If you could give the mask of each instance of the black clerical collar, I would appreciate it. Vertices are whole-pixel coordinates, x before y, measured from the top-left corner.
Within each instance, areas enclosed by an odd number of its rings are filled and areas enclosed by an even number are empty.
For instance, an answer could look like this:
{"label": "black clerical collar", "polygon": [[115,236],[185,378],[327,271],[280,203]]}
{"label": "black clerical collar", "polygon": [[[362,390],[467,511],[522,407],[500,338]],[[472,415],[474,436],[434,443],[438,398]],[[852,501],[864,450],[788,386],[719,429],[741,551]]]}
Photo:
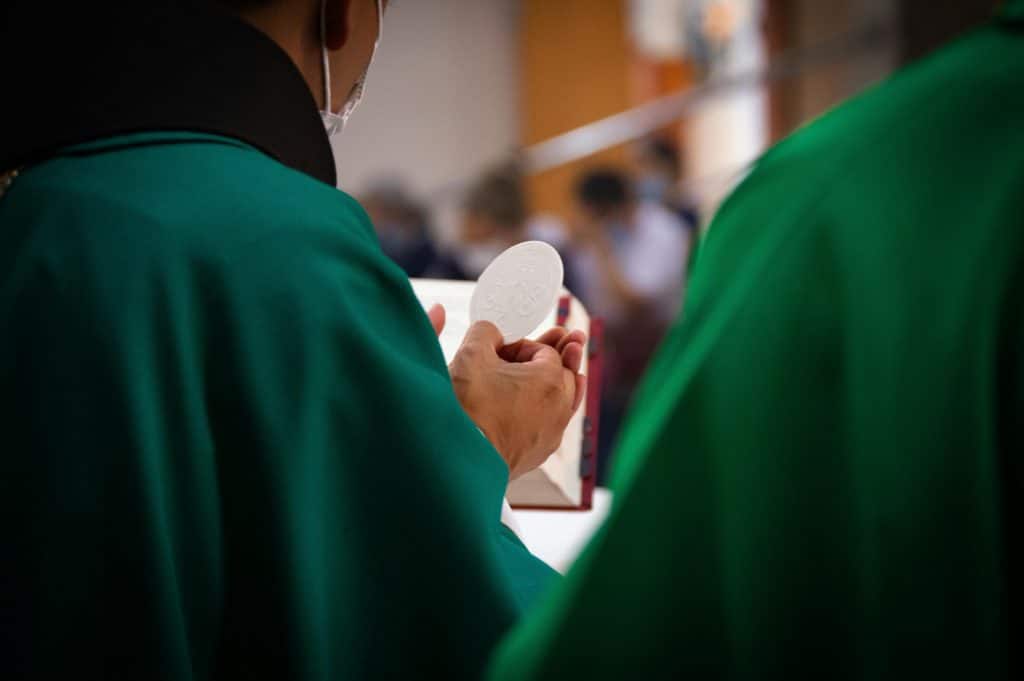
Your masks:
{"label": "black clerical collar", "polygon": [[126,133],[149,131],[194,131],[223,135],[247,142],[282,163],[333,186],[336,182],[336,172],[330,146],[311,91],[291,59],[268,37],[239,19],[215,9],[212,0],[104,0],[70,4],[88,7],[69,17],[63,8],[53,11],[60,17],[48,17],[34,7],[50,5],[33,0],[13,0],[18,7],[7,26],[0,28],[0,41],[16,47],[7,53],[22,55],[18,62],[4,67],[9,79],[0,108],[0,171],[38,162],[56,154],[61,148]]}

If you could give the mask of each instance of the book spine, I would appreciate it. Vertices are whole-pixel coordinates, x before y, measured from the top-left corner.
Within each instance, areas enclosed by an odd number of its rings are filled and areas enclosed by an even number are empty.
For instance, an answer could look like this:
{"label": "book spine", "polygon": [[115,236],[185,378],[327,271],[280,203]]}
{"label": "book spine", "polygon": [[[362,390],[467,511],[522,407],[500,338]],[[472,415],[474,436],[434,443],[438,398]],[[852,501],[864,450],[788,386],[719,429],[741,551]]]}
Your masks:
{"label": "book spine", "polygon": [[572,297],[567,295],[559,298],[556,317],[556,326],[566,327],[570,313]]}
{"label": "book spine", "polygon": [[580,475],[582,487],[581,496],[581,509],[588,510],[592,508],[593,494],[597,478],[597,464],[598,436],[600,424],[600,399],[602,383],[603,363],[604,323],[602,319],[591,319],[590,333],[587,347],[588,357],[586,408],[583,430],[583,439],[580,466]]}

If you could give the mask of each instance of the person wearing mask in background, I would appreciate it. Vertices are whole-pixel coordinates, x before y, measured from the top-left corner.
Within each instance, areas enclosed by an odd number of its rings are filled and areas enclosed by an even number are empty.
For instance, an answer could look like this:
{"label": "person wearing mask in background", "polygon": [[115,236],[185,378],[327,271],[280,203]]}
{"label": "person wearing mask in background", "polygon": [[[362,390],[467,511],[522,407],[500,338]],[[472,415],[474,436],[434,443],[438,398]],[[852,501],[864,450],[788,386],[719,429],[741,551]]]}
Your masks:
{"label": "person wearing mask in background", "polygon": [[679,309],[690,243],[680,219],[658,202],[635,198],[626,174],[613,169],[597,169],[580,176],[575,189],[576,215],[572,223],[573,251],[568,259],[575,274],[578,294],[592,315],[605,319],[606,357],[599,439],[598,481],[606,480],[610,454],[622,416],[649,359]]}
{"label": "person wearing mask in background", "polygon": [[384,18],[382,0],[99,0],[58,5],[18,0],[0,6],[0,45],[27,58],[5,73],[0,121],[0,167],[8,171],[0,196],[0,408],[0,679],[251,679],[474,678],[497,640],[553,574],[498,522],[505,487],[555,448],[582,393],[582,337],[558,331],[507,350],[492,324],[474,325],[449,370],[434,334],[442,322],[439,308],[427,319],[402,271],[382,254],[366,215],[354,200],[337,190],[329,136],[339,133],[358,101]]}
{"label": "person wearing mask in background", "polygon": [[1015,681],[1024,678],[1024,562],[1024,90],[1024,0],[1009,0],[997,19],[803,128],[768,152],[719,211],[698,256],[685,310],[652,364],[623,433],[614,472],[615,507],[565,581],[500,649],[491,681],[642,679]]}
{"label": "person wearing mask in background", "polygon": [[[561,251],[564,245],[557,238],[559,231],[550,221],[528,221],[528,208],[522,174],[517,165],[502,165],[487,172],[470,188],[463,202],[462,218],[457,240],[449,254],[436,266],[428,270],[427,276],[444,279],[476,280],[491,261],[509,247],[523,241],[534,239],[545,241]],[[567,265],[563,284],[572,291],[574,283],[571,269]]]}
{"label": "person wearing mask in background", "polygon": [[638,198],[661,203],[679,217],[687,231],[689,241],[694,241],[700,228],[700,218],[698,209],[691,199],[684,194],[681,184],[684,176],[681,155],[677,147],[668,140],[658,137],[643,139],[636,147],[636,174],[634,182],[635,192]]}
{"label": "person wearing mask in background", "polygon": [[411,277],[424,277],[428,271],[437,266],[439,256],[432,237],[427,208],[414,199],[400,183],[395,181],[383,181],[375,184],[359,198],[376,231],[382,250]]}
{"label": "person wearing mask in background", "polygon": [[517,171],[510,166],[501,166],[485,173],[469,188],[462,202],[461,220],[455,241],[439,264],[430,271],[429,276],[443,279],[476,280],[493,259],[509,247],[526,239],[526,203],[521,181]]}

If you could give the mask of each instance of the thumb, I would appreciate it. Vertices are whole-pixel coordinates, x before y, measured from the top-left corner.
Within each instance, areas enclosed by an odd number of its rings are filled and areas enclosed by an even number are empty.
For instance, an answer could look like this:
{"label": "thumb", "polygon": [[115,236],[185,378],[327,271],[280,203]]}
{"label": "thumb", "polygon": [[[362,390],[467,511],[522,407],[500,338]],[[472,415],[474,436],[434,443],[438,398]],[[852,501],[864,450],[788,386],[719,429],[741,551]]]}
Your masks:
{"label": "thumb", "polygon": [[434,304],[428,311],[428,317],[434,330],[436,336],[440,336],[443,331],[446,321],[446,310],[441,304]]}
{"label": "thumb", "polygon": [[545,364],[551,367],[555,367],[559,370],[563,369],[562,361],[561,357],[557,351],[549,346],[538,344],[534,352],[531,353],[529,357],[524,360],[527,363],[536,365]]}
{"label": "thumb", "polygon": [[463,341],[463,346],[477,346],[488,347],[495,351],[495,352],[504,346],[504,342],[502,334],[494,324],[488,321],[480,321],[473,324],[468,331]]}

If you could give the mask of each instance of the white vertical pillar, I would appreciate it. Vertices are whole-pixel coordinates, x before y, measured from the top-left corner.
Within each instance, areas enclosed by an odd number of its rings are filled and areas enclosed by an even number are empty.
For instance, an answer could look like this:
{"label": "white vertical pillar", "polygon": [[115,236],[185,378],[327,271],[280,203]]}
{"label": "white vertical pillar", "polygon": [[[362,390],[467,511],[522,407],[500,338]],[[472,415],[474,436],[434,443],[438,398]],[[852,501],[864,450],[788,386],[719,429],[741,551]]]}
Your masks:
{"label": "white vertical pillar", "polygon": [[[714,97],[703,103],[687,121],[686,152],[688,181],[707,223],[722,201],[742,178],[746,167],[763,152],[770,139],[767,94],[762,87]],[[715,61],[708,75],[711,79],[756,71],[765,67],[766,57],[760,19],[762,9],[760,0],[738,2],[748,14],[721,59]]]}

